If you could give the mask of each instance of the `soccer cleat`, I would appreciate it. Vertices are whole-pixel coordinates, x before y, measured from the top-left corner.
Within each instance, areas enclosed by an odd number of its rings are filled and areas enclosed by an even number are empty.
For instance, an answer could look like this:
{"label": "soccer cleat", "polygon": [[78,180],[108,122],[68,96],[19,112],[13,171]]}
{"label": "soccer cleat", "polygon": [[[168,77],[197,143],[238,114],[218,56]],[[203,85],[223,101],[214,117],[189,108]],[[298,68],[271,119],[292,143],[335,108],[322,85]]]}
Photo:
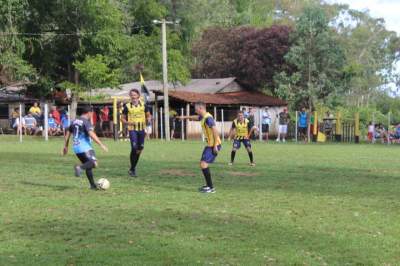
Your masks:
{"label": "soccer cleat", "polygon": [[231,162],[227,164],[230,166],[233,166],[233,163]]}
{"label": "soccer cleat", "polygon": [[276,142],[280,142],[280,140],[278,139],[276,139]]}
{"label": "soccer cleat", "polygon": [[248,164],[253,167],[257,165],[253,162]]}
{"label": "soccer cleat", "polygon": [[213,188],[211,188],[206,186],[205,186],[199,191],[202,193],[214,193],[217,191]]}
{"label": "soccer cleat", "polygon": [[285,141],[287,140],[283,139],[283,143],[287,142]]}
{"label": "soccer cleat", "polygon": [[75,165],[74,168],[75,175],[76,177],[80,177],[81,175],[82,170],[80,166],[79,165]]}
{"label": "soccer cleat", "polygon": [[137,177],[136,171],[134,170],[129,170],[128,173],[130,176],[131,177]]}

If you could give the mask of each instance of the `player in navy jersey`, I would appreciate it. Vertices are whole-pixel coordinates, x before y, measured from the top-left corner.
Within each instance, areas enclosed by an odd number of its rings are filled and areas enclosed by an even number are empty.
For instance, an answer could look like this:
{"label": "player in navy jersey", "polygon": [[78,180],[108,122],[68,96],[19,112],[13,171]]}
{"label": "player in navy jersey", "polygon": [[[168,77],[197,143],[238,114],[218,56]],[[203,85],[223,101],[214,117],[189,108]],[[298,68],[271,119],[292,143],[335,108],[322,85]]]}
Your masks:
{"label": "player in navy jersey", "polygon": [[73,148],[74,152],[82,164],[74,166],[75,176],[80,177],[82,170],[86,170],[86,175],[89,181],[91,189],[98,190],[97,186],[94,180],[93,173],[92,169],[97,166],[97,160],[95,156],[95,153],[91,144],[92,140],[98,144],[104,151],[108,151],[107,147],[101,142],[94,131],[94,126],[90,123],[90,119],[92,116],[92,108],[89,106],[83,108],[81,116],[73,121],[70,126],[66,134],[65,139],[65,143],[63,151],[63,155],[67,155],[68,151],[69,142],[71,135],[73,140]]}

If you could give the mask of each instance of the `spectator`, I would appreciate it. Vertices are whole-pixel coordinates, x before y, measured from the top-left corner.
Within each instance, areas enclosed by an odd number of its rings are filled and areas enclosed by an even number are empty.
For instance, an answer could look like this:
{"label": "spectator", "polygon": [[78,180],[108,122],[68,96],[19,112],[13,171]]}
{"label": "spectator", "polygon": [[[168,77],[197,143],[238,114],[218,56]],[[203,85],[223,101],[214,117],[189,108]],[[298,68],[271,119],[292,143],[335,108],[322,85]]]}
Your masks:
{"label": "spectator", "polygon": [[269,133],[270,127],[272,120],[271,122],[271,117],[269,113],[269,108],[267,107],[265,107],[262,113],[262,127],[263,139],[264,137],[267,142],[269,139]]}
{"label": "spectator", "polygon": [[175,139],[174,138],[176,127],[176,122],[177,112],[175,110],[171,109],[169,115],[170,113],[170,127],[171,131],[170,135],[171,139]]}
{"label": "spectator", "polygon": [[65,136],[67,131],[68,131],[70,125],[70,121],[68,112],[64,112],[61,117],[61,124],[63,132],[64,137]]}
{"label": "spectator", "polygon": [[324,120],[324,132],[326,135],[327,136],[332,136],[333,128],[333,122],[334,118],[330,111],[327,111]]}
{"label": "spectator", "polygon": [[52,113],[49,113],[48,122],[48,132],[50,136],[54,136],[55,135],[59,132],[59,128],[57,123],[56,122],[55,118],[53,117]]}
{"label": "spectator", "polygon": [[286,142],[286,136],[288,132],[288,125],[290,120],[290,116],[288,113],[288,112],[287,108],[284,108],[283,112],[279,113],[278,117],[279,119],[278,137],[277,137],[276,141],[279,142],[282,140],[284,142]]}
{"label": "spectator", "polygon": [[14,127],[14,125],[17,118],[19,118],[20,114],[19,113],[19,108],[14,108],[13,113],[12,111],[12,115],[11,118],[12,116],[11,122],[10,124],[13,129]]}
{"label": "spectator", "polygon": [[368,127],[368,140],[370,143],[374,143],[375,141],[375,125],[371,122],[369,122]]}
{"label": "spectator", "polygon": [[110,119],[109,117],[110,111],[107,105],[105,105],[100,111],[100,124],[101,129],[103,132],[103,136],[108,136],[110,132]]}
{"label": "spectator", "polygon": [[308,113],[307,113],[305,108],[303,107],[299,113],[299,117],[298,126],[300,138],[306,143],[307,143],[308,139],[308,130],[307,132],[308,126]]}
{"label": "spectator", "polygon": [[41,114],[41,108],[39,106],[38,102],[34,102],[33,106],[30,107],[29,112],[30,113],[31,113],[34,118],[35,116],[35,119],[39,118]]}
{"label": "spectator", "polygon": [[55,122],[57,125],[61,125],[61,116],[59,111],[58,111],[56,106],[52,106],[51,109],[50,115],[51,113],[53,118],[54,118]]}
{"label": "spectator", "polygon": [[[146,135],[146,139],[149,140],[151,136],[152,132],[152,123],[150,119],[149,118],[146,122],[146,126],[145,131]],[[171,139],[172,137],[174,135],[171,135]]]}
{"label": "spectator", "polygon": [[32,135],[36,135],[39,131],[37,126],[37,122],[36,118],[31,114],[33,113],[27,113],[29,114],[24,117],[25,121],[25,127],[27,134]]}
{"label": "spectator", "polygon": [[15,120],[12,126],[13,129],[15,129],[17,134],[20,135],[18,134],[23,134],[25,132],[26,135],[25,120],[23,116],[21,120],[22,123],[20,125],[20,121],[19,112],[18,110],[18,115]]}
{"label": "spectator", "polygon": [[243,112],[245,120],[246,118],[247,120],[249,116],[249,112],[246,110],[247,109],[243,107],[241,111]]}

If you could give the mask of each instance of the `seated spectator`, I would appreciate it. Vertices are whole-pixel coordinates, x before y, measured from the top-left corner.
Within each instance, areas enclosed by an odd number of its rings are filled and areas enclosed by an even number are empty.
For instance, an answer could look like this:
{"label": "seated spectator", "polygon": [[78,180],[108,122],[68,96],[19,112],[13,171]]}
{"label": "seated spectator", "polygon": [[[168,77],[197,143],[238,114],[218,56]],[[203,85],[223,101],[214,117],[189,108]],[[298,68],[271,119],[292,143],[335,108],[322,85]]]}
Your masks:
{"label": "seated spectator", "polygon": [[28,113],[31,113],[32,115],[35,119],[37,124],[35,125],[38,126],[39,126],[40,122],[41,122],[42,116],[41,108],[39,107],[39,103],[37,102],[35,102],[30,108]]}
{"label": "seated spectator", "polygon": [[52,114],[53,113],[50,113],[48,119],[48,132],[50,136],[54,136],[58,134],[59,132],[59,127],[56,122]]}
{"label": "seated spectator", "polygon": [[15,120],[14,123],[12,127],[12,128],[17,131],[16,132],[19,136],[19,134],[23,134],[25,132],[26,135],[25,124],[25,120],[23,116],[21,120],[22,123],[20,125],[20,119],[19,115]]}
{"label": "seated spectator", "polygon": [[14,127],[14,125],[17,118],[19,118],[20,114],[19,113],[19,108],[14,108],[13,113],[12,111],[12,116],[10,117],[12,117],[10,125],[13,129]]}
{"label": "seated spectator", "polygon": [[384,141],[387,141],[388,134],[387,131],[382,124],[379,124],[375,126],[375,139],[381,139],[381,142],[384,143],[386,142]]}
{"label": "seated spectator", "polygon": [[54,119],[57,125],[61,125],[61,116],[59,111],[58,111],[56,106],[52,106],[51,108],[51,112],[50,113]]}
{"label": "seated spectator", "polygon": [[64,137],[65,136],[67,131],[68,131],[68,129],[70,125],[70,123],[68,113],[64,113],[61,117],[61,124],[63,132]]}
{"label": "seated spectator", "polygon": [[25,127],[27,134],[31,135],[35,135],[37,134],[39,130],[37,126],[37,120],[33,117],[32,113],[27,113],[29,114],[24,117],[25,121]]}

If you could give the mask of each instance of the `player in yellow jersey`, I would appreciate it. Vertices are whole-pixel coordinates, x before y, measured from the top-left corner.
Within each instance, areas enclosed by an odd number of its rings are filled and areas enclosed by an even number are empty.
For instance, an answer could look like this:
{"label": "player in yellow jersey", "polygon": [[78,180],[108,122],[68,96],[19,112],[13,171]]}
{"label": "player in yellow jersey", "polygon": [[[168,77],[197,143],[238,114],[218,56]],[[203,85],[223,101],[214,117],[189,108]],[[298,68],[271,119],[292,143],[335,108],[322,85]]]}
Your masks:
{"label": "player in yellow jersey", "polygon": [[146,122],[151,119],[150,108],[146,104],[140,97],[140,92],[136,89],[132,89],[129,94],[132,101],[124,105],[122,120],[123,123],[127,126],[129,134],[131,145],[130,162],[131,166],[129,171],[129,175],[136,178],[136,166],[138,162],[140,155],[144,148]]}
{"label": "player in yellow jersey", "polygon": [[251,166],[255,166],[252,149],[251,148],[250,137],[255,130],[257,130],[256,126],[251,126],[249,120],[244,117],[243,111],[239,111],[237,118],[233,121],[229,136],[234,138],[233,147],[231,153],[231,161],[228,165],[233,165],[237,149],[238,150],[241,146],[242,142],[247,151],[249,156]]}
{"label": "player in yellow jersey", "polygon": [[202,129],[207,141],[207,146],[204,148],[200,162],[200,167],[202,170],[206,183],[207,184],[198,190],[203,193],[215,193],[215,189],[212,180],[209,165],[214,162],[218,154],[221,149],[221,142],[218,131],[216,127],[215,121],[212,115],[206,111],[206,106],[203,102],[199,102],[195,104],[195,111],[198,115],[190,116],[181,116],[176,118],[181,119],[186,119],[197,120],[201,122]]}

